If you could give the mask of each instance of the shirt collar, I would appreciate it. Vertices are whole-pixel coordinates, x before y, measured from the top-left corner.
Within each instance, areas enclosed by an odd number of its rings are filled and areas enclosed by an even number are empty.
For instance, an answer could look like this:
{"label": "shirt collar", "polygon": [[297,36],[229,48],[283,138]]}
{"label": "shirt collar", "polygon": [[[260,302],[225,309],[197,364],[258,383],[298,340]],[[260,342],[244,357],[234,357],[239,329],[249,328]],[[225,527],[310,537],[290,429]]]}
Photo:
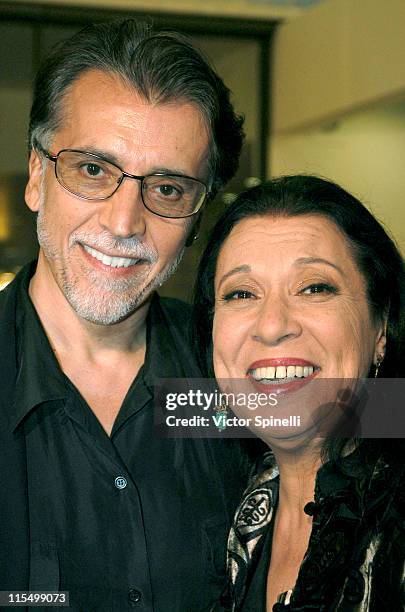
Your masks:
{"label": "shirt collar", "polygon": [[[18,308],[16,325],[17,347],[17,363],[18,371],[14,396],[14,407],[11,425],[14,430],[30,412],[42,403],[57,400],[66,400],[69,392],[66,378],[59,365],[28,293],[30,279],[35,272],[36,264],[34,263],[22,270],[15,281],[19,284],[17,291]],[[183,365],[187,364],[190,368],[193,359],[184,335],[184,306],[171,300],[162,300],[154,293],[147,317],[147,330],[145,362],[140,371],[138,376],[146,385],[144,401],[138,404],[138,409],[151,397],[156,378],[184,378],[191,373],[186,373]]]}
{"label": "shirt collar", "polygon": [[17,377],[14,395],[13,414],[11,424],[13,431],[31,411],[42,403],[66,398],[67,392],[65,377],[60,368],[38,316],[29,296],[28,291],[30,280],[35,271],[35,265],[33,264],[23,269],[18,278],[17,296],[18,304],[16,327],[17,359]]}
{"label": "shirt collar", "polygon": [[155,395],[155,385],[159,384],[159,379],[185,378],[189,376],[197,377],[201,375],[194,370],[194,362],[184,328],[186,323],[186,306],[179,301],[165,298],[161,299],[156,292],[152,297],[146,321],[146,348],[145,361],[131,387],[127,396],[132,401],[125,401],[117,418],[112,431],[112,435],[116,434],[126,421],[136,413],[143,409]]}

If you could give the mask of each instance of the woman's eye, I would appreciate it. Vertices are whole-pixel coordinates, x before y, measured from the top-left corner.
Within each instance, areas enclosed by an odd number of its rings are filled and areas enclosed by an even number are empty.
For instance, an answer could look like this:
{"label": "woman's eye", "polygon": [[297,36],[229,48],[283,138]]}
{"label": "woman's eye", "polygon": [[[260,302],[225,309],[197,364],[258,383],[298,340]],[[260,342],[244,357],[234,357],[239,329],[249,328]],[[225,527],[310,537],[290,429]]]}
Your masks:
{"label": "woman's eye", "polygon": [[245,290],[236,290],[231,292],[230,292],[222,296],[222,300],[228,302],[226,301],[239,300],[243,300],[253,298],[255,297],[254,294],[249,291]]}
{"label": "woman's eye", "polygon": [[300,293],[307,295],[322,294],[335,294],[339,291],[335,287],[326,283],[314,283],[302,289]]}

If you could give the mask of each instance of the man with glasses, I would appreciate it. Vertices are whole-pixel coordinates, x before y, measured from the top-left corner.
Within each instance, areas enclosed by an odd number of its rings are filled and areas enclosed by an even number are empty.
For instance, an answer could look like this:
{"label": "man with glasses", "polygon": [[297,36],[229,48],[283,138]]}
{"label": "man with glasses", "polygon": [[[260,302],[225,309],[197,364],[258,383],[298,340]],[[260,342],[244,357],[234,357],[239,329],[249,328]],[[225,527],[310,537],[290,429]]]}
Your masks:
{"label": "man with glasses", "polygon": [[39,262],[27,266],[1,295],[0,347],[2,352],[0,430],[1,467],[0,474],[0,591],[70,592],[70,609],[91,612],[136,610],[162,612],[191,612],[208,609],[220,593],[223,580],[226,534],[243,482],[235,448],[217,440],[160,439],[153,432],[153,386],[156,379],[199,376],[186,335],[188,308],[176,300],[160,300],[155,291],[174,271],[185,247],[192,242],[202,207],[236,171],[242,140],[242,121],[234,114],[226,87],[188,40],[173,33],[154,33],[149,25],[126,20],[90,26],[58,46],[44,62],[36,78],[29,133],[30,159],[26,203],[38,215]]}

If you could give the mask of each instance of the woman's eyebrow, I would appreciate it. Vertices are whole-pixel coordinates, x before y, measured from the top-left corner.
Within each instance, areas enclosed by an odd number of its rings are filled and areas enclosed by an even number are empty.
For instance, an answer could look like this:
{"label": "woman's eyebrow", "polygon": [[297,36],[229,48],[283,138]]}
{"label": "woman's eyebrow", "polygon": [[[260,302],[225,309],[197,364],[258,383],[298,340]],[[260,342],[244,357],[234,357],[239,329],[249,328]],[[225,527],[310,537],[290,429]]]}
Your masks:
{"label": "woman's eyebrow", "polygon": [[246,264],[242,264],[242,265],[236,267],[232,269],[223,275],[219,283],[218,288],[219,289],[223,282],[229,277],[236,274],[243,272],[248,272],[252,271],[250,266]]}
{"label": "woman's eyebrow", "polygon": [[305,265],[317,263],[321,263],[332,267],[335,269],[343,276],[343,272],[341,268],[336,264],[326,259],[318,257],[302,257],[297,259],[294,263],[294,265]]}
{"label": "woman's eyebrow", "polygon": [[[343,271],[338,265],[331,262],[326,259],[318,257],[302,257],[297,259],[294,263],[294,265],[305,265],[317,263],[321,263],[332,267],[338,271],[343,276]],[[247,264],[242,264],[230,270],[223,275],[218,285],[218,290],[224,281],[231,276],[239,273],[246,272],[251,272],[251,267]]]}

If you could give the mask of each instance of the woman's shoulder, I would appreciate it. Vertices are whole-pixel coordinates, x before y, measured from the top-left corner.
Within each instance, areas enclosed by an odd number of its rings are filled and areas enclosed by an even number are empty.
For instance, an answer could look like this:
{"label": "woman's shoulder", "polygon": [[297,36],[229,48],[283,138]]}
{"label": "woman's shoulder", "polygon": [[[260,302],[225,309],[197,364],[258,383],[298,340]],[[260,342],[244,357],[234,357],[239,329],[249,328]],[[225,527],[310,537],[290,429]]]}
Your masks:
{"label": "woman's shoulder", "polygon": [[[309,548],[301,570],[299,585],[304,585],[306,590],[311,586],[310,569],[316,564],[319,570],[317,578],[325,585],[321,600],[330,602],[331,609],[340,610],[340,604],[345,605],[355,599],[364,603],[366,610],[395,610],[403,597],[403,578],[405,565],[404,458],[404,445],[402,440],[364,441],[357,450],[338,462],[325,463],[318,474],[313,531]],[[295,604],[305,595],[303,589],[295,589]],[[336,600],[333,592],[339,594]]]}

